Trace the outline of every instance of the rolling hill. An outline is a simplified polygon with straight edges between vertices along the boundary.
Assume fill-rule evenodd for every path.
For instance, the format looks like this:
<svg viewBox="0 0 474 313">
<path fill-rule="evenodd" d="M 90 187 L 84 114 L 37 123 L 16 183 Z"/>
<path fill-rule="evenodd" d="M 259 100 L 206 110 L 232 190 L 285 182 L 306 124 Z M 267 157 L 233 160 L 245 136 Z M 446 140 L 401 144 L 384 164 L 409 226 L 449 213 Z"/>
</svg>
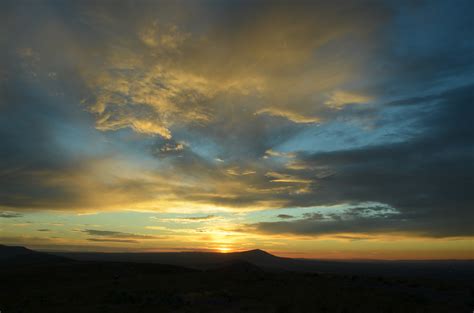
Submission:
<svg viewBox="0 0 474 313">
<path fill-rule="evenodd" d="M 60 256 L 52 254 L 34 251 L 24 247 L 20 246 L 12 246 L 0 245 L 0 264 L 5 265 L 9 264 L 16 265 L 46 264 L 62 263 L 67 262 L 71 262 L 72 260 L 64 256 Z"/>
</svg>

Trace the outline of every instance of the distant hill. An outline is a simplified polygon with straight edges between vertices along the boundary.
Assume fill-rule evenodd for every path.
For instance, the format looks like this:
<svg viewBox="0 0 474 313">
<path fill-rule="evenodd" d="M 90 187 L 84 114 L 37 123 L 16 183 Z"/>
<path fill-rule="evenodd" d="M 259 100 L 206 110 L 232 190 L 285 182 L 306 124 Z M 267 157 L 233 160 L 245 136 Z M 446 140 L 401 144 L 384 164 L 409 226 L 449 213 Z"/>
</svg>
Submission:
<svg viewBox="0 0 474 313">
<path fill-rule="evenodd" d="M 67 257 L 55 255 L 47 253 L 39 252 L 32 250 L 19 246 L 10 246 L 0 245 L 0 264 L 3 265 L 11 264 L 14 265 L 19 265 L 42 264 L 59 263 L 68 262 L 73 261 Z"/>
<path fill-rule="evenodd" d="M 200 252 L 168 252 L 146 253 L 109 253 L 87 252 L 52 252 L 46 253 L 34 251 L 23 247 L 4 246 L 0 245 L 0 265 L 7 264 L 37 264 L 79 261 L 84 262 L 115 262 L 162 264 L 201 270 L 238 271 L 256 272 L 260 269 L 266 271 L 282 271 L 320 273 L 329 273 L 351 275 L 385 276 L 400 277 L 423 277 L 437 279 L 451 279 L 474 280 L 474 260 L 417 261 L 341 261 L 298 259 L 279 257 L 259 249 L 240 252 L 226 253 Z"/>
<path fill-rule="evenodd" d="M 145 253 L 106 253 L 84 252 L 58 252 L 53 254 L 81 261 L 123 262 L 168 264 L 203 270 L 217 269 L 237 261 L 247 262 L 267 271 L 285 271 L 344 274 L 354 275 L 389 276 L 443 278 L 450 278 L 467 280 L 474 279 L 474 260 L 463 261 L 459 260 L 438 261 L 440 260 L 424 261 L 342 261 L 286 258 L 276 256 L 262 250 L 257 249 L 248 251 L 228 253 L 198 252 L 167 252 Z"/>
<path fill-rule="evenodd" d="M 226 253 L 198 252 L 167 252 L 145 253 L 107 253 L 85 252 L 56 252 L 53 254 L 81 261 L 121 262 L 150 263 L 155 263 L 176 265 L 199 269 L 209 269 L 218 268 L 225 264 L 238 261 L 247 262 L 266 269 L 287 269 L 293 259 L 290 259 L 277 257 L 262 250 L 257 249 L 242 252 Z"/>
</svg>

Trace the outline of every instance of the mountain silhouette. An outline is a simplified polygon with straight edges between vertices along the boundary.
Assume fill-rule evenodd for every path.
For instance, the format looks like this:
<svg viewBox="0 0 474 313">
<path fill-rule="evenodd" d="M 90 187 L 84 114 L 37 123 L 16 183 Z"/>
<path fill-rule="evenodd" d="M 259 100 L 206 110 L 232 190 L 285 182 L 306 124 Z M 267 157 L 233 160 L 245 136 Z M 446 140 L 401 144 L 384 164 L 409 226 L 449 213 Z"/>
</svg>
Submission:
<svg viewBox="0 0 474 313">
<path fill-rule="evenodd" d="M 249 250 L 247 251 L 230 253 L 230 254 L 244 256 L 242 257 L 259 258 L 274 259 L 279 258 L 263 250 L 259 249 L 255 249 L 253 250 Z"/>
<path fill-rule="evenodd" d="M 5 265 L 9 264 L 20 265 L 41 264 L 60 263 L 72 261 L 68 258 L 63 256 L 59 256 L 47 253 L 39 252 L 20 246 L 12 246 L 0 245 L 0 264 Z"/>
<path fill-rule="evenodd" d="M 169 252 L 135 253 L 71 252 L 51 252 L 47 253 L 34 251 L 24 247 L 0 246 L 0 264 L 36 264 L 66 262 L 96 262 L 143 263 L 169 265 L 200 270 L 226 269 L 230 271 L 246 271 L 245 268 L 251 271 L 249 264 L 266 271 L 280 271 L 347 274 L 352 275 L 378 275 L 439 278 L 453 278 L 467 280 L 474 280 L 474 260 L 444 260 L 397 261 L 353 260 L 340 261 L 332 260 L 297 259 L 276 256 L 259 249 L 228 253 L 202 252 Z"/>
<path fill-rule="evenodd" d="M 74 252 L 54 253 L 57 255 L 80 261 L 122 262 L 149 263 L 155 263 L 176 265 L 199 269 L 207 269 L 218 268 L 225 264 L 237 261 L 242 261 L 247 262 L 259 267 L 269 269 L 286 268 L 291 263 L 290 259 L 278 257 L 259 249 L 246 251 L 227 253 L 201 252 L 167 252 L 145 253 L 107 253 L 85 252 Z"/>
<path fill-rule="evenodd" d="M 229 258 L 239 260 L 245 261 L 261 267 L 268 268 L 273 268 L 286 267 L 290 259 L 278 257 L 271 254 L 263 250 L 256 249 L 254 250 L 245 251 L 241 252 L 229 253 Z"/>
</svg>

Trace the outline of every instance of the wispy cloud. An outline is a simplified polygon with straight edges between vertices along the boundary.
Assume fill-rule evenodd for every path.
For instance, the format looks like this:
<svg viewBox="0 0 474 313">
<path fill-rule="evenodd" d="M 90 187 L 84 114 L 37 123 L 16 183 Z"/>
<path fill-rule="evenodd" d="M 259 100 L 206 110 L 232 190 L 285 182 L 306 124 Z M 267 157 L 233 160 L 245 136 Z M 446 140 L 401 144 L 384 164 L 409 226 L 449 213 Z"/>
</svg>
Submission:
<svg viewBox="0 0 474 313">
<path fill-rule="evenodd" d="M 0 218 L 18 218 L 23 217 L 23 214 L 15 212 L 11 212 L 3 211 L 4 212 L 0 212 Z"/>
<path fill-rule="evenodd" d="M 188 220 L 196 221 L 207 220 L 214 219 L 217 217 L 214 215 L 208 215 L 204 216 L 200 216 L 186 217 L 185 217 L 181 219 Z"/>
<path fill-rule="evenodd" d="M 152 219 L 161 222 L 172 223 L 183 224 L 194 223 L 209 222 L 219 220 L 223 218 L 218 216 L 210 214 L 211 215 L 195 216 L 191 216 L 172 218 L 163 218 L 154 216 L 150 218 Z"/>
<path fill-rule="evenodd" d="M 86 240 L 96 242 L 105 242 L 126 243 L 137 243 L 140 241 L 128 239 L 116 239 L 98 238 L 89 238 Z"/>
<path fill-rule="evenodd" d="M 147 235 L 136 234 L 123 232 L 104 230 L 85 229 L 87 230 L 83 230 L 83 232 L 87 233 L 88 235 L 112 238 L 136 239 L 144 240 L 149 239 L 159 239 L 161 238 L 157 236 Z"/>
</svg>

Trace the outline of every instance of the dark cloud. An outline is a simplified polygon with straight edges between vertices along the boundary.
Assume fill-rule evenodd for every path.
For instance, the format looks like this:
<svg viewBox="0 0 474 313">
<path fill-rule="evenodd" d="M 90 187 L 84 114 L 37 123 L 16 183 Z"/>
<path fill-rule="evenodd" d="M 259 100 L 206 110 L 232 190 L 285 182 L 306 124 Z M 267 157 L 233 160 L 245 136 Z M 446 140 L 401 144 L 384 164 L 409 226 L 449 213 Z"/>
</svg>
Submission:
<svg viewBox="0 0 474 313">
<path fill-rule="evenodd" d="M 320 220 L 325 218 L 323 214 L 319 213 L 304 213 L 303 216 L 305 219 L 310 220 Z M 335 215 L 329 214 L 327 215 L 329 216 L 333 216 Z"/>
<path fill-rule="evenodd" d="M 357 241 L 370 239 L 370 238 L 358 236 L 339 235 L 336 235 L 332 237 L 338 239 L 352 240 L 350 241 Z"/>
<path fill-rule="evenodd" d="M 192 221 L 207 220 L 212 219 L 216 217 L 215 215 L 207 215 L 205 216 L 186 217 L 180 219 L 187 220 L 194 220 Z"/>
<path fill-rule="evenodd" d="M 280 214 L 276 216 L 281 219 L 291 219 L 295 217 L 292 215 L 284 214 Z"/>
<path fill-rule="evenodd" d="M 153 146 L 154 150 L 152 152 L 155 156 L 160 157 L 172 156 L 181 155 L 186 148 L 186 144 L 181 142 L 175 142 L 177 141 L 171 139 L 169 140 L 164 140 L 162 139 L 157 141 L 157 143 Z"/>
<path fill-rule="evenodd" d="M 359 149 L 302 155 L 301 162 L 309 168 L 322 168 L 335 174 L 317 181 L 314 191 L 304 196 L 294 198 L 294 205 L 323 205 L 345 203 L 380 202 L 400 211 L 396 214 L 377 214 L 371 217 L 360 216 L 367 208 L 356 208 L 346 213 L 354 216 L 349 220 L 336 215 L 329 221 L 322 220 L 319 214 L 315 220 L 311 214 L 305 215 L 304 219 L 288 222 L 262 223 L 256 226 L 262 230 L 267 231 L 322 234 L 336 232 L 376 233 L 391 232 L 400 232 L 415 233 L 436 237 L 451 236 L 473 236 L 474 232 L 469 222 L 474 218 L 474 197 L 471 191 L 474 187 L 474 181 L 471 174 L 474 170 L 474 131 L 471 126 L 470 117 L 474 112 L 473 105 L 474 86 L 470 85 L 445 92 L 438 96 L 436 104 L 431 106 L 427 114 L 419 118 L 423 125 L 424 132 L 410 140 L 399 143 L 364 147 Z M 384 207 L 370 208 L 371 211 L 383 212 Z"/>
<path fill-rule="evenodd" d="M 352 207 L 338 213 L 320 213 L 318 212 L 304 213 L 301 218 L 290 221 L 268 222 L 263 222 L 249 226 L 254 227 L 259 231 L 275 233 L 295 233 L 309 235 L 331 235 L 341 233 L 361 233 L 365 234 L 382 233 L 388 233 L 400 231 L 397 227 L 397 221 L 401 220 L 399 213 L 393 209 L 385 206 L 369 206 L 365 207 Z"/>
<path fill-rule="evenodd" d="M 82 231 L 92 236 L 97 236 L 113 238 L 118 238 L 139 239 L 155 239 L 160 238 L 156 236 L 144 235 L 134 234 L 130 233 L 113 231 L 101 230 L 86 229 L 86 230 Z"/>
<path fill-rule="evenodd" d="M 89 238 L 86 240 L 96 242 L 108 242 L 125 243 L 138 243 L 138 241 L 137 240 L 123 239 L 113 239 L 95 238 Z"/>
<path fill-rule="evenodd" d="M 21 209 L 33 209 L 50 205 L 52 207 L 65 202 L 75 202 L 77 198 L 74 191 L 65 186 L 53 186 L 47 182 L 49 178 L 61 176 L 78 168 L 88 157 L 84 154 L 71 151 L 72 139 L 80 144 L 82 140 L 87 140 L 87 131 L 83 133 L 87 126 L 91 122 L 79 106 L 65 105 L 64 102 L 75 101 L 61 96 L 55 96 L 50 89 L 58 85 L 49 79 L 43 78 L 33 81 L 24 70 L 8 65 L 13 73 L 10 79 L 2 82 L 6 92 L 0 94 L 0 130 L 2 141 L 0 153 L 0 205 Z M 15 60 L 13 64 L 23 61 Z"/>
</svg>

